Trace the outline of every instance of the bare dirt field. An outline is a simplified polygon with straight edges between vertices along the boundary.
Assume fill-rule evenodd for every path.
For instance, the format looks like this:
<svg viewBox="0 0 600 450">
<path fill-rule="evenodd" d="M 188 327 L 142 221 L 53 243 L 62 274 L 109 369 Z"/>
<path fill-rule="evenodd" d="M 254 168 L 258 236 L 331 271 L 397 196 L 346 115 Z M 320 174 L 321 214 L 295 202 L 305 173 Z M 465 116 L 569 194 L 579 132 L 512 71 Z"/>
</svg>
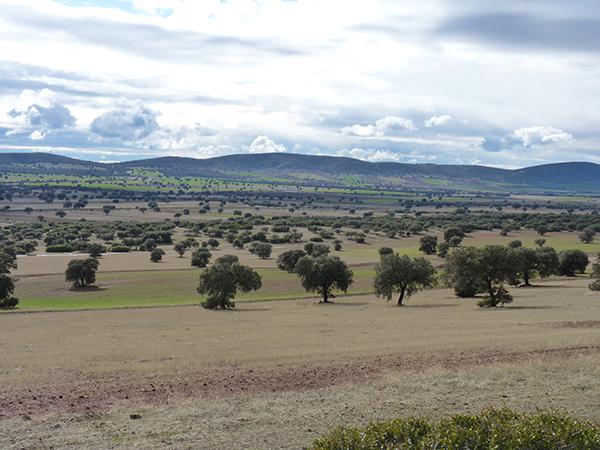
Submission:
<svg viewBox="0 0 600 450">
<path fill-rule="evenodd" d="M 244 303 L 232 312 L 211 312 L 192 306 L 166 308 L 13 314 L 0 315 L 0 448 L 27 448 L 302 448 L 331 427 L 405 415 L 476 411 L 495 404 L 530 410 L 536 407 L 561 407 L 582 417 L 600 419 L 600 298 L 587 289 L 588 278 L 551 280 L 537 283 L 539 287 L 514 289 L 515 303 L 501 310 L 479 310 L 473 300 L 458 300 L 446 289 L 428 290 L 410 299 L 406 307 L 399 308 L 370 296 L 345 298 L 332 305 L 318 305 L 314 299 Z M 137 420 L 129 418 L 132 413 L 142 416 Z"/>
</svg>

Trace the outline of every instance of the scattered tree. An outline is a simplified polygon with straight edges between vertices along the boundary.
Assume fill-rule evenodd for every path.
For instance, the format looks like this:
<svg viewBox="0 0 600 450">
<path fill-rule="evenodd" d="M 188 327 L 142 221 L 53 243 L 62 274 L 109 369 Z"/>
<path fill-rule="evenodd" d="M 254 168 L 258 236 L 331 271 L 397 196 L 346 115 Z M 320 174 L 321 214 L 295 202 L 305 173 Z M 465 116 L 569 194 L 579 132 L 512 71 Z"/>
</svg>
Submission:
<svg viewBox="0 0 600 450">
<path fill-rule="evenodd" d="M 294 270 L 298 261 L 307 254 L 302 250 L 289 250 L 279 255 L 277 262 L 278 268 L 285 271 L 292 273 Z"/>
<path fill-rule="evenodd" d="M 96 272 L 99 266 L 99 261 L 95 258 L 88 258 L 86 259 L 77 259 L 69 261 L 65 274 L 65 280 L 73 283 L 73 287 L 78 288 L 88 286 L 96 282 Z"/>
<path fill-rule="evenodd" d="M 404 299 L 409 297 L 421 289 L 435 285 L 435 270 L 429 261 L 422 257 L 413 258 L 392 253 L 382 257 L 375 269 L 376 273 L 374 281 L 375 294 L 379 297 L 383 297 L 390 301 L 394 294 L 398 294 L 398 306 L 402 306 Z"/>
<path fill-rule="evenodd" d="M 589 259 L 586 253 L 580 250 L 564 250 L 559 255 L 559 274 L 562 275 L 572 277 L 577 273 L 584 273 L 589 263 Z"/>
<path fill-rule="evenodd" d="M 191 266 L 198 267 L 202 268 L 207 266 L 209 262 L 211 257 L 211 253 L 208 249 L 204 247 L 200 247 L 195 251 L 193 252 L 191 260 Z"/>
<path fill-rule="evenodd" d="M 238 291 L 244 292 L 255 291 L 262 287 L 262 283 L 260 275 L 248 266 L 240 265 L 237 257 L 233 256 L 233 258 L 220 257 L 212 267 L 201 273 L 200 278 L 200 282 L 197 291 L 202 295 L 208 295 L 207 299 L 202 304 L 203 307 L 209 309 L 220 309 L 227 310 L 235 307 L 234 299 Z"/>
<path fill-rule="evenodd" d="M 302 285 L 306 291 L 319 293 L 322 297 L 322 303 L 329 303 L 329 298 L 334 298 L 333 291 L 335 289 L 347 292 L 348 287 L 353 283 L 353 273 L 339 257 L 323 255 L 318 257 L 306 256 L 302 257 L 296 265 L 295 272 L 301 280 Z"/>
<path fill-rule="evenodd" d="M 152 250 L 150 254 L 150 260 L 155 263 L 156 263 L 160 262 L 165 254 L 165 251 L 162 249 L 157 247 Z"/>
<path fill-rule="evenodd" d="M 432 255 L 437 252 L 438 240 L 437 236 L 430 235 L 426 235 L 422 237 L 421 236 L 419 250 L 427 255 Z"/>
<path fill-rule="evenodd" d="M 90 257 L 98 258 L 99 257 L 105 252 L 106 252 L 106 248 L 102 245 L 97 243 L 92 243 L 87 246 L 87 251 Z"/>
</svg>

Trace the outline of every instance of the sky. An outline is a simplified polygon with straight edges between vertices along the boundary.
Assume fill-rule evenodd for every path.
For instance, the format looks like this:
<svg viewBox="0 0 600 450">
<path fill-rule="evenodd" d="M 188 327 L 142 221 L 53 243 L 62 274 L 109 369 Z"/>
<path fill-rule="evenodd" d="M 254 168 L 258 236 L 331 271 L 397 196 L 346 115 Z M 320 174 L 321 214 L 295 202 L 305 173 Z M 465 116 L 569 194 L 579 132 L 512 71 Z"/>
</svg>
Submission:
<svg viewBox="0 0 600 450">
<path fill-rule="evenodd" d="M 0 152 L 45 151 L 95 161 L 120 161 L 172 155 L 204 158 L 239 153 L 280 152 L 345 156 L 371 161 L 448 164 L 477 164 L 511 168 L 563 161 L 600 161 L 600 9 L 594 0 L 246 0 L 0 0 Z"/>
</svg>

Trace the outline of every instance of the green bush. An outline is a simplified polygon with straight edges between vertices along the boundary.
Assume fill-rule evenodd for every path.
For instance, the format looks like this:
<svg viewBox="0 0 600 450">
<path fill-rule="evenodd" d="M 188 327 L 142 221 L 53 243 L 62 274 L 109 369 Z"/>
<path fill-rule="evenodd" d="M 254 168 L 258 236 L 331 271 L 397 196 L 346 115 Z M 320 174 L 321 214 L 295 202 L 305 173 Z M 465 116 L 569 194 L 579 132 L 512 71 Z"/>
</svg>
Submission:
<svg viewBox="0 0 600 450">
<path fill-rule="evenodd" d="M 67 244 L 58 244 L 54 245 L 48 245 L 46 248 L 46 252 L 50 253 L 54 252 L 59 253 L 69 253 L 73 251 L 73 247 L 71 245 Z"/>
<path fill-rule="evenodd" d="M 423 418 L 407 418 L 372 424 L 364 428 L 338 428 L 322 438 L 316 440 L 310 448 L 317 450 L 333 450 L 410 449 L 501 449 L 505 450 L 546 449 L 600 449 L 600 424 L 592 422 L 580 421 L 565 413 L 553 411 L 539 411 L 535 413 L 521 413 L 506 409 L 488 409 L 476 415 L 455 415 L 438 420 Z"/>
<path fill-rule="evenodd" d="M 117 253 L 125 253 L 130 252 L 130 247 L 129 247 L 125 245 L 114 245 L 110 247 L 110 252 Z"/>
</svg>

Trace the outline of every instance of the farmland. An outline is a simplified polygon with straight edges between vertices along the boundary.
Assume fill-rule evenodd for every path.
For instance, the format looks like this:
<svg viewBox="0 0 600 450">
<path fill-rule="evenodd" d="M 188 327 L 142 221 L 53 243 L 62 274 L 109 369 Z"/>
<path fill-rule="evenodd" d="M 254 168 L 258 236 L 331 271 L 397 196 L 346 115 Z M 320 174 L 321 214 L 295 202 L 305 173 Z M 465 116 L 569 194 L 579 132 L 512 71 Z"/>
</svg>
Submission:
<svg viewBox="0 0 600 450">
<path fill-rule="evenodd" d="M 18 306 L 0 310 L 0 342 L 4 357 L 0 364 L 0 446 L 4 448 L 38 447 L 73 448 L 303 448 L 336 426 L 363 426 L 371 421 L 416 415 L 435 417 L 505 406 L 524 411 L 555 407 L 585 419 L 600 421 L 600 346 L 600 296 L 589 288 L 600 246 L 594 231 L 598 224 L 594 197 L 521 195 L 510 197 L 464 193 L 440 196 L 411 192 L 385 193 L 336 190 L 314 193 L 267 188 L 239 182 L 243 193 L 227 191 L 227 184 L 210 185 L 219 192 L 188 191 L 183 195 L 133 184 L 124 191 L 113 180 L 100 186 L 65 185 L 48 175 L 40 186 L 24 175 L 7 185 L 1 213 L 3 248 L 16 252 L 16 268 L 9 269 Z M 552 249 L 558 255 L 578 249 L 590 263 L 574 276 L 534 276 L 531 288 L 505 281 L 513 302 L 498 308 L 479 308 L 484 292 L 472 298 L 459 298 L 444 276 L 450 258 L 438 250 L 424 255 L 423 237 L 451 244 L 448 255 L 470 248 Z M 354 280 L 346 291 L 333 289 L 333 302 L 325 305 L 319 292 L 305 289 L 299 274 L 279 268 L 279 257 L 291 251 L 307 251 L 313 244 L 346 263 Z M 375 295 L 374 284 L 383 250 L 425 260 L 435 271 L 434 283 L 406 300 L 404 308 Z M 259 289 L 236 293 L 232 311 L 212 311 L 199 306 L 208 297 L 197 292 L 201 277 L 227 255 L 235 256 L 240 265 L 253 269 L 261 281 Z M 70 261 L 87 259 L 96 245 L 99 249 L 97 272 L 90 286 L 78 286 L 64 278 Z M 202 248 L 210 254 L 206 267 L 192 267 L 193 255 Z M 269 254 L 263 258 L 254 250 L 257 244 L 269 245 Z M 135 172 L 143 180 L 161 178 L 154 172 Z M 462 235 L 456 242 L 448 236 L 449 229 Z M 163 253 L 157 262 L 150 260 L 154 250 Z M 175 244 L 186 242 L 180 254 Z M 592 237 L 583 241 L 583 229 Z"/>
</svg>

